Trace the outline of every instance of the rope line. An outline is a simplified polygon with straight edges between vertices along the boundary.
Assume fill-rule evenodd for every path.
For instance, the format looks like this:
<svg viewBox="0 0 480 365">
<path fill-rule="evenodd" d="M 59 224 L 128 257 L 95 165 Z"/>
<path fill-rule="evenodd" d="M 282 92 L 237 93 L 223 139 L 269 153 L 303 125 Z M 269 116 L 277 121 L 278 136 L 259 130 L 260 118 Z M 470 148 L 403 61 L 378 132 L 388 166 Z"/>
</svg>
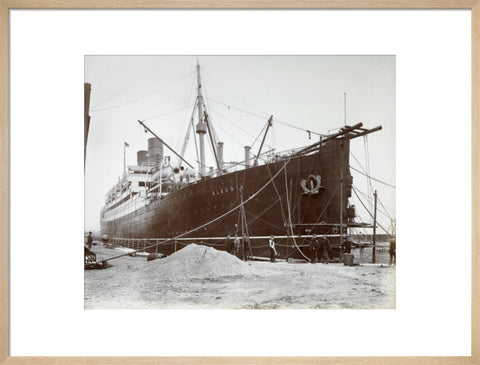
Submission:
<svg viewBox="0 0 480 365">
<path fill-rule="evenodd" d="M 181 108 L 176 109 L 171 111 L 156 115 L 149 118 L 143 119 L 141 120 L 144 121 L 149 121 L 163 117 L 183 110 L 191 107 L 194 106 L 193 103 L 192 105 L 188 105 Z"/>
<path fill-rule="evenodd" d="M 290 233 L 291 231 L 293 241 L 295 246 L 300 253 L 307 261 L 311 261 L 300 249 L 297 244 L 295 238 L 293 230 L 293 226 L 291 218 L 290 205 L 289 201 L 290 199 L 288 193 L 288 185 L 286 169 L 285 170 L 285 175 L 284 173 L 285 179 L 285 185 L 286 195 L 287 205 L 288 217 L 290 225 Z"/>
<path fill-rule="evenodd" d="M 244 113 L 254 116 L 258 118 L 265 119 L 269 117 L 267 116 L 258 114 L 248 111 L 242 109 L 222 102 L 209 98 L 207 99 L 213 102 Z M 278 119 L 279 118 L 274 118 L 273 121 L 279 124 L 280 124 L 299 130 L 320 136 L 324 136 L 326 135 L 320 133 L 309 130 L 299 127 L 295 125 Z"/>
<path fill-rule="evenodd" d="M 230 123 L 249 136 L 253 138 L 255 138 L 255 136 L 250 133 L 232 121 L 227 119 L 227 118 L 220 113 L 216 110 L 211 107 L 210 108 L 211 111 L 219 116 L 226 121 Z"/>
<path fill-rule="evenodd" d="M 181 81 L 190 75 L 190 74 L 195 71 L 191 71 L 182 77 L 170 83 L 169 83 L 158 89 L 157 89 L 150 93 L 129 101 L 112 106 L 99 109 L 92 109 L 89 111 L 94 112 L 95 112 L 114 109 L 125 106 L 150 97 L 166 89 L 171 86 L 172 86 Z"/>
<path fill-rule="evenodd" d="M 371 179 L 388 186 L 394 189 L 396 189 L 396 186 L 390 184 L 380 180 L 368 175 L 366 172 L 363 172 L 357 169 L 352 166 L 350 166 L 350 168 L 363 175 Z M 362 166 L 361 165 L 354 155 L 351 153 L 354 158 L 360 166 Z"/>
<path fill-rule="evenodd" d="M 135 82 L 131 84 L 109 97 L 103 101 L 91 106 L 91 109 L 94 109 L 104 104 L 127 91 L 132 88 L 139 83 L 139 81 L 143 80 L 149 76 L 156 70 L 158 69 L 158 65 L 157 65 L 151 70 L 145 74 L 141 77 Z"/>
<path fill-rule="evenodd" d="M 396 186 L 390 184 L 386 182 L 382 181 L 367 174 L 357 169 L 352 166 L 350 166 L 350 168 L 363 175 L 370 179 L 371 179 L 385 185 L 390 187 L 394 189 L 396 189 Z"/>
<path fill-rule="evenodd" d="M 378 206 L 377 208 L 378 212 L 379 212 L 384 216 L 387 218 L 392 219 L 392 218 L 388 213 L 388 212 L 385 207 L 381 204 L 384 210 L 378 209 Z M 366 194 L 360 190 L 359 190 L 357 186 L 353 185 L 353 186 L 357 191 L 359 193 L 364 197 L 367 199 L 371 199 L 371 197 L 370 197 Z M 377 201 L 380 202 L 378 198 L 377 196 Z"/>
<path fill-rule="evenodd" d="M 371 216 L 372 219 L 374 219 L 373 215 L 371 213 L 360 198 L 358 194 L 357 193 L 355 188 L 352 189 L 362 205 L 370 216 Z M 386 234 L 391 235 L 391 233 L 386 230 L 377 220 L 376 224 L 385 231 Z"/>
</svg>

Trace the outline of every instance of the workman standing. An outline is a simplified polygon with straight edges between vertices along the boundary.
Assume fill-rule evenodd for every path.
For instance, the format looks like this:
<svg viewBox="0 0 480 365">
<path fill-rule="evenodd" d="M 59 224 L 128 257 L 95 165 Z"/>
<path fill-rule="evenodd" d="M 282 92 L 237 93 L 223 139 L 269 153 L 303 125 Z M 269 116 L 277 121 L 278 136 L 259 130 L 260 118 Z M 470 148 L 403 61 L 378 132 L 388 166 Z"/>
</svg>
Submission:
<svg viewBox="0 0 480 365">
<path fill-rule="evenodd" d="M 244 256 L 244 260 L 247 261 L 248 261 L 248 257 L 250 256 L 250 241 L 248 236 L 243 236 L 243 240 Z"/>
<path fill-rule="evenodd" d="M 344 242 L 343 250 L 345 254 L 346 253 L 350 254 L 351 252 L 351 241 L 347 238 Z"/>
<path fill-rule="evenodd" d="M 238 257 L 240 249 L 240 238 L 235 233 L 234 246 L 234 255 Z"/>
<path fill-rule="evenodd" d="M 93 241 L 92 232 L 90 231 L 88 235 L 87 240 L 88 249 L 91 250 L 92 243 Z"/>
<path fill-rule="evenodd" d="M 389 263 L 391 266 L 393 262 L 393 265 L 396 265 L 396 241 L 394 237 L 390 242 L 389 252 L 390 256 L 390 261 Z"/>
<path fill-rule="evenodd" d="M 317 256 L 318 244 L 318 240 L 316 234 L 313 234 L 313 236 L 310 244 L 311 258 L 311 262 L 312 264 L 317 262 Z"/>
<path fill-rule="evenodd" d="M 230 234 L 228 234 L 225 240 L 225 251 L 231 254 L 233 253 L 233 247 L 231 238 Z"/>
<path fill-rule="evenodd" d="M 329 251 L 330 245 L 328 240 L 326 237 L 322 237 L 321 244 L 321 261 L 324 262 L 328 263 L 329 261 Z"/>
<path fill-rule="evenodd" d="M 274 236 L 275 235 L 271 235 L 271 236 L 269 240 L 270 259 L 270 260 L 273 264 L 275 262 L 275 258 L 277 254 L 275 247 Z"/>
</svg>

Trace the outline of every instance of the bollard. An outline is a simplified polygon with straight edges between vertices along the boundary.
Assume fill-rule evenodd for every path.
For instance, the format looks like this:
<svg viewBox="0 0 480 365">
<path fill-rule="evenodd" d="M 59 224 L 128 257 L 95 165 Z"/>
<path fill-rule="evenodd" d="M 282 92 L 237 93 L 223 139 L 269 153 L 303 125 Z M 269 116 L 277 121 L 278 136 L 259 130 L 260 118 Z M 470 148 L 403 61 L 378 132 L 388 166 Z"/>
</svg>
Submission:
<svg viewBox="0 0 480 365">
<path fill-rule="evenodd" d="M 353 266 L 353 261 L 354 255 L 352 254 L 345 253 L 343 256 L 344 266 Z"/>
</svg>

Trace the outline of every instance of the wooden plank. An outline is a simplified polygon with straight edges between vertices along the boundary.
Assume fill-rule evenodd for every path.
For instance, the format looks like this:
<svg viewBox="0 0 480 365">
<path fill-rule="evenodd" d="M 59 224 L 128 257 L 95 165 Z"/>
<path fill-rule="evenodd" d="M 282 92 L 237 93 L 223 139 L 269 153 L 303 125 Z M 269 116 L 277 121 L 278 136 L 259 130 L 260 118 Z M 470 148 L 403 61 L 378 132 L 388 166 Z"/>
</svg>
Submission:
<svg viewBox="0 0 480 365">
<path fill-rule="evenodd" d="M 9 355 L 9 252 L 9 122 L 9 58 L 9 19 L 8 8 L 4 4 L 0 3 L 0 168 L 0 260 L 0 363 L 4 361 Z"/>
<path fill-rule="evenodd" d="M 471 9 L 479 0 L 362 0 L 283 0 L 160 0 L 145 0 L 141 1 L 125 0 L 80 0 L 76 1 L 62 0 L 44 0 L 40 2 L 36 0 L 4 0 L 7 7 L 11 9 L 105 9 L 156 9 L 160 8 L 171 9 L 314 9 L 318 8 L 329 9 Z"/>
<path fill-rule="evenodd" d="M 80 365 L 101 363 L 106 365 L 115 364 L 189 364 L 193 362 L 204 364 L 315 364 L 319 363 L 340 364 L 354 363 L 360 364 L 478 364 L 480 360 L 479 341 L 480 332 L 479 309 L 479 292 L 480 288 L 478 276 L 480 259 L 479 239 L 480 235 L 478 220 L 480 213 L 479 205 L 480 193 L 479 183 L 480 165 L 480 122 L 480 6 L 478 0 L 347 0 L 343 1 L 313 0 L 234 0 L 230 1 L 206 0 L 202 1 L 146 0 L 141 1 L 125 0 L 80 0 L 76 1 L 58 0 L 45 0 L 41 2 L 34 0 L 0 0 L 0 160 L 2 168 L 0 174 L 0 254 L 0 362 L 7 364 L 65 364 Z M 8 14 L 9 9 L 106 9 L 197 8 L 257 8 L 310 9 L 314 8 L 337 9 L 472 9 L 472 174 L 472 353 L 472 357 L 360 357 L 345 358 L 333 357 L 268 357 L 198 357 L 194 358 L 180 357 L 16 357 L 7 358 L 9 345 L 9 260 L 9 229 L 8 148 L 9 144 L 8 135 L 9 71 Z"/>
</svg>

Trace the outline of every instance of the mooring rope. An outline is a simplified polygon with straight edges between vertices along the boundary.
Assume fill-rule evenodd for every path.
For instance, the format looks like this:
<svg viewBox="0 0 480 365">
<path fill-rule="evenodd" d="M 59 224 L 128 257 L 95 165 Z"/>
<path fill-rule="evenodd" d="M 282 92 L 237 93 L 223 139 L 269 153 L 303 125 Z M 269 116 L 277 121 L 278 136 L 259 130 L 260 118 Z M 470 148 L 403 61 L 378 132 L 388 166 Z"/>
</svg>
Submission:
<svg viewBox="0 0 480 365">
<path fill-rule="evenodd" d="M 297 245 L 294 235 L 293 228 L 292 219 L 291 221 L 290 203 L 289 205 L 290 198 L 288 194 L 288 184 L 286 170 L 285 171 L 285 183 L 287 206 L 288 215 L 290 230 L 294 244 L 297 249 L 300 253 L 307 261 L 311 261 L 300 249 Z"/>
</svg>

